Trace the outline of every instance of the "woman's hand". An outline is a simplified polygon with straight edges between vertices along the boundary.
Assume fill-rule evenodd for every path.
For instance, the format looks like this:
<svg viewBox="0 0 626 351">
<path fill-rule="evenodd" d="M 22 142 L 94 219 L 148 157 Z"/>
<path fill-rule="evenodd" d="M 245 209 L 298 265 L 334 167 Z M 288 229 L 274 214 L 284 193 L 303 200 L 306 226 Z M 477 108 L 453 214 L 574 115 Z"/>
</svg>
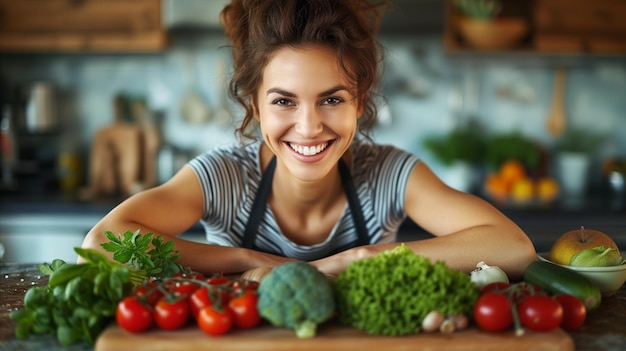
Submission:
<svg viewBox="0 0 626 351">
<path fill-rule="evenodd" d="M 243 273 L 241 276 L 242 279 L 250 280 L 259 282 L 268 274 L 272 271 L 272 267 L 256 267 L 258 268 L 251 269 Z"/>
<path fill-rule="evenodd" d="M 389 244 L 383 244 L 369 245 L 357 247 L 317 260 L 308 263 L 314 266 L 328 277 L 333 280 L 340 272 L 344 271 L 351 262 L 373 256 L 381 252 L 392 248 L 398 244 L 393 243 Z"/>
</svg>

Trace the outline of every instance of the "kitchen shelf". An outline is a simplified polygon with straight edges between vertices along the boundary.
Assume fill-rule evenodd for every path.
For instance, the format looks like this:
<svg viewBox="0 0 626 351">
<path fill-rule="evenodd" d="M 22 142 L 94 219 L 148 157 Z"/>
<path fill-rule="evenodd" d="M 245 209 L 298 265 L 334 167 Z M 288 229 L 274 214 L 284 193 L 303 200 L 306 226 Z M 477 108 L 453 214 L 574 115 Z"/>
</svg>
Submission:
<svg viewBox="0 0 626 351">
<path fill-rule="evenodd" d="M 164 50 L 167 43 L 166 31 L 162 25 L 161 0 L 19 0 L 0 0 L 0 51 L 5 52 L 153 52 Z"/>
<path fill-rule="evenodd" d="M 459 31 L 459 23 L 462 17 L 456 8 L 453 0 L 446 0 L 443 46 L 448 53 L 467 55 L 465 54 L 481 53 L 493 55 L 509 54 L 558 55 L 576 55 L 621 56 L 626 55 L 626 2 L 617 0 L 598 0 L 593 2 L 584 0 L 537 0 L 532 2 L 517 0 L 502 0 L 502 9 L 501 18 L 519 18 L 529 23 L 529 31 L 515 47 L 489 50 L 484 50 L 474 47 L 466 41 Z"/>
</svg>

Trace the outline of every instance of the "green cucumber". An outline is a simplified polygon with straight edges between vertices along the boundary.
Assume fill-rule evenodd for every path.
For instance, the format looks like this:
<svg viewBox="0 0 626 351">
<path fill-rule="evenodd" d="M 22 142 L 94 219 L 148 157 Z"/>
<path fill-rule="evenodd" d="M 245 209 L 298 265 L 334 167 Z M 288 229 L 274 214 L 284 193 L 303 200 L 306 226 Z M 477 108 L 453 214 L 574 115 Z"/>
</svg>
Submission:
<svg viewBox="0 0 626 351">
<path fill-rule="evenodd" d="M 598 287 L 578 272 L 548 262 L 540 261 L 535 261 L 528 265 L 524 273 L 524 281 L 537 285 L 543 288 L 553 294 L 569 294 L 578 297 L 584 304 L 589 311 L 593 311 L 599 307 L 601 302 L 601 293 Z"/>
</svg>

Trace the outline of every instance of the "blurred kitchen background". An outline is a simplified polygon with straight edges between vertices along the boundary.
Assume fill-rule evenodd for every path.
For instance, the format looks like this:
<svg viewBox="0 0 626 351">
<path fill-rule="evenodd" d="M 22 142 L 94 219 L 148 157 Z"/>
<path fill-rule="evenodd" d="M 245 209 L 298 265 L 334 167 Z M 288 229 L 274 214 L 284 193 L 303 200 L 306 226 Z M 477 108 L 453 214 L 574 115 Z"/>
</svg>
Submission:
<svg viewBox="0 0 626 351">
<path fill-rule="evenodd" d="M 583 226 L 605 231 L 626 250 L 626 218 L 624 187 L 626 151 L 626 3 L 618 1 L 511 0 L 493 1 L 495 7 L 481 7 L 467 1 L 439 0 L 396 0 L 383 21 L 379 39 L 385 48 L 384 75 L 379 102 L 379 121 L 372 133 L 374 141 L 396 145 L 421 157 L 450 185 L 488 199 L 514 219 L 529 234 L 541 252 L 562 232 Z M 165 182 L 192 156 L 218 145 L 237 142 L 234 132 L 241 110 L 226 98 L 226 88 L 230 72 L 228 43 L 218 23 L 218 14 L 225 0 L 0 0 L 0 101 L 2 108 L 2 172 L 0 212 L 0 251 L 5 262 L 75 258 L 72 247 L 78 246 L 87 230 L 119 201 L 139 190 Z M 408 221 L 400 235 L 403 239 L 428 235 Z M 191 240 L 203 240 L 200 226 L 186 233 Z M 518 185 L 501 182 L 512 174 Z"/>
</svg>

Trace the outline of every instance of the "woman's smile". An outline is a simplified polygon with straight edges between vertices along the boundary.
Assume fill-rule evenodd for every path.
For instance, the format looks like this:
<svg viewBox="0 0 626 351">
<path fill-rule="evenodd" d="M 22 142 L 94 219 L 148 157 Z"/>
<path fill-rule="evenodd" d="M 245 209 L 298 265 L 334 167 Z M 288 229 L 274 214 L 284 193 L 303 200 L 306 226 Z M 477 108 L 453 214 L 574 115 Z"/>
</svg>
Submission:
<svg viewBox="0 0 626 351">
<path fill-rule="evenodd" d="M 326 147 L 330 144 L 327 142 L 326 142 L 316 145 L 307 146 L 305 145 L 301 145 L 293 143 L 289 143 L 289 146 L 296 152 L 305 156 L 312 156 L 320 153 L 326 149 Z"/>
</svg>

